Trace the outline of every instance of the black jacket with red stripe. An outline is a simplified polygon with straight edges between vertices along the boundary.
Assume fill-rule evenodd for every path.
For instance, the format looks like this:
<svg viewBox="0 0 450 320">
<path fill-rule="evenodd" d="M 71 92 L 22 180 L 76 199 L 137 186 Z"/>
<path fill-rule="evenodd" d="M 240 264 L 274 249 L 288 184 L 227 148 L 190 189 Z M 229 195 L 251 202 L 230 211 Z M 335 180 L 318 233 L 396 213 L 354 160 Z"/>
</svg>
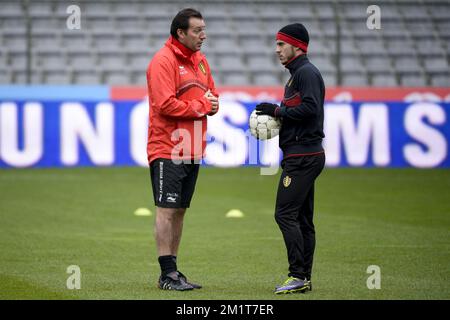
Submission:
<svg viewBox="0 0 450 320">
<path fill-rule="evenodd" d="M 276 109 L 276 116 L 282 118 L 282 124 L 279 137 L 279 145 L 283 152 L 284 157 L 305 155 L 319 153 L 323 152 L 322 141 L 324 137 L 323 127 L 324 117 L 324 106 L 325 88 L 323 79 L 319 71 L 314 65 L 310 63 L 306 55 L 300 55 L 286 65 L 286 68 L 291 72 L 291 77 L 285 87 L 284 98 L 280 107 Z"/>
</svg>

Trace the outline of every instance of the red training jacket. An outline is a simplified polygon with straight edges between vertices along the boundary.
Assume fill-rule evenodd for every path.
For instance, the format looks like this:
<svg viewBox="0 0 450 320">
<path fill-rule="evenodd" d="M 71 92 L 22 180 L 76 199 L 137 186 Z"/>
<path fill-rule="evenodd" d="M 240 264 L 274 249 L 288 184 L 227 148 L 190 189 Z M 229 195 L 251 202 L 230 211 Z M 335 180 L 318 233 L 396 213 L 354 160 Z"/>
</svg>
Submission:
<svg viewBox="0 0 450 320">
<path fill-rule="evenodd" d="M 149 164 L 157 158 L 184 160 L 198 160 L 203 157 L 206 144 L 207 115 L 212 115 L 212 104 L 203 96 L 209 89 L 212 94 L 218 97 L 208 62 L 203 54 L 199 51 L 193 52 L 170 35 L 163 48 L 156 53 L 151 61 L 147 70 L 147 79 L 149 98 L 149 118 L 147 152 Z"/>
</svg>

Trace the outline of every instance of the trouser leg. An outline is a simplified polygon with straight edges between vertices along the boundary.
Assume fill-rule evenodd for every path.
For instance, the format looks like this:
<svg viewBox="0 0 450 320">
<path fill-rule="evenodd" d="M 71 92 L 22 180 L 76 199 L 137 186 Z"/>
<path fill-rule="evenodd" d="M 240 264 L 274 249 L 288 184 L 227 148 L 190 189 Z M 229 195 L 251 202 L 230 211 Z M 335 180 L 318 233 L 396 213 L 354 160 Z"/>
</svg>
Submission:
<svg viewBox="0 0 450 320">
<path fill-rule="evenodd" d="M 309 279 L 311 278 L 311 273 L 312 269 L 313 259 L 315 248 L 315 229 L 313 221 L 314 203 L 314 183 L 310 189 L 300 210 L 298 217 L 300 228 L 303 238 L 303 246 L 304 250 L 303 255 L 303 272 L 302 277 Z"/>
<path fill-rule="evenodd" d="M 285 161 L 283 170 L 278 187 L 275 218 L 283 235 L 286 247 L 289 265 L 289 276 L 303 278 L 310 275 L 315 244 L 315 239 L 314 226 L 312 222 L 313 214 L 314 190 L 313 186 L 315 180 L 322 170 L 324 165 L 324 156 L 322 156 L 296 158 Z"/>
</svg>

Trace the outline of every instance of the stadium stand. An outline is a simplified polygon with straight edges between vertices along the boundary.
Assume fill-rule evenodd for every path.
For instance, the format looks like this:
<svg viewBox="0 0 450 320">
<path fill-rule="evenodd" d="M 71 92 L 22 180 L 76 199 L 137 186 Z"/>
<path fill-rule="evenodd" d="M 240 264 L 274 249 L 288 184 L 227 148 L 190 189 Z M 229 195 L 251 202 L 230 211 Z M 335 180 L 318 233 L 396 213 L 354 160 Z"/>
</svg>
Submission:
<svg viewBox="0 0 450 320">
<path fill-rule="evenodd" d="M 279 64 L 274 53 L 274 35 L 285 23 L 302 22 L 310 32 L 310 59 L 323 73 L 326 85 L 371 86 L 450 86 L 450 6 L 448 1 L 392 0 L 376 1 L 381 9 L 381 30 L 368 30 L 366 23 L 370 2 L 353 0 L 283 1 L 256 0 L 252 1 L 209 1 L 189 2 L 189 6 L 197 8 L 203 13 L 207 27 L 208 40 L 203 50 L 210 62 L 217 84 L 222 85 L 281 85 L 287 78 L 286 71 Z M 65 26 L 69 15 L 66 11 L 69 4 L 65 1 L 0 1 L 0 84 L 42 83 L 55 84 L 106 84 L 145 85 L 145 69 L 152 56 L 163 44 L 168 37 L 171 20 L 176 12 L 187 5 L 183 0 L 147 1 L 117 0 L 113 1 L 74 1 L 81 9 L 81 30 L 70 30 Z"/>
</svg>

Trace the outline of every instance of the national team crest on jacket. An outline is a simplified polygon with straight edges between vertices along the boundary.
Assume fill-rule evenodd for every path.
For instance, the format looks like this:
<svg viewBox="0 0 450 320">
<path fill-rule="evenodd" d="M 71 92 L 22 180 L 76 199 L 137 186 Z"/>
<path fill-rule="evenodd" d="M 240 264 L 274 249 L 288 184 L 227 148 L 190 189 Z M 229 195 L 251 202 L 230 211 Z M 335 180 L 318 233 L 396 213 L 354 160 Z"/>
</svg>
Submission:
<svg viewBox="0 0 450 320">
<path fill-rule="evenodd" d="M 205 67 L 203 63 L 203 61 L 201 61 L 198 66 L 200 70 L 201 70 L 204 75 L 206 75 L 206 71 Z"/>
<path fill-rule="evenodd" d="M 292 179 L 288 176 L 285 176 L 283 179 L 283 183 L 284 187 L 288 187 L 290 184 Z"/>
</svg>

